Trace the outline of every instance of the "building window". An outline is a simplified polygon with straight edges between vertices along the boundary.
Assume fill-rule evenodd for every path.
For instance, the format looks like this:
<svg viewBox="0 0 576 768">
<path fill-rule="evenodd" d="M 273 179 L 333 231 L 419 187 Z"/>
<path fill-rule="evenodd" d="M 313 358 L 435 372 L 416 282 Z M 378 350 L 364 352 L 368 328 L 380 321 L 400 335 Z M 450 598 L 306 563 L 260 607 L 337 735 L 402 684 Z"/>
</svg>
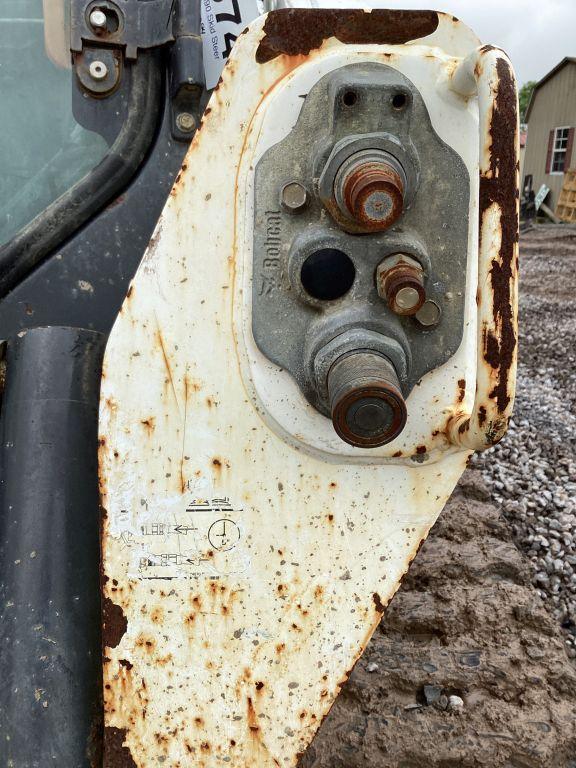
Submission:
<svg viewBox="0 0 576 768">
<path fill-rule="evenodd" d="M 554 138 L 551 173 L 556 174 L 561 174 L 564 172 L 570 127 L 559 127 L 554 129 Z"/>
</svg>

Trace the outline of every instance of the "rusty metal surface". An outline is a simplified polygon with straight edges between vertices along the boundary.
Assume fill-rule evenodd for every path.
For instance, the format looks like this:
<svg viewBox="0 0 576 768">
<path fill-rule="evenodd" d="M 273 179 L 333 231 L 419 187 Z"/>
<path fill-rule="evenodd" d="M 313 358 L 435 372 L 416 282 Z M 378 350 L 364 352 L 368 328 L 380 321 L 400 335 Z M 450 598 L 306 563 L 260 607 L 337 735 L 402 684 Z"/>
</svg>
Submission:
<svg viewBox="0 0 576 768">
<path fill-rule="evenodd" d="M 384 260 L 378 267 L 376 276 L 378 292 L 382 299 L 386 300 L 391 309 L 398 315 L 415 315 L 424 303 L 426 299 L 422 267 L 416 260 L 404 254 L 397 254 Z M 407 291 L 409 300 L 402 300 L 403 295 L 405 296 Z"/>
<path fill-rule="evenodd" d="M 343 198 L 347 212 L 362 225 L 370 230 L 378 231 L 388 228 L 400 217 L 403 207 L 404 183 L 399 173 L 391 166 L 384 162 L 367 161 L 358 163 L 345 171 L 341 182 Z"/>
<path fill-rule="evenodd" d="M 435 32 L 439 23 L 439 14 L 434 11 L 414 11 L 374 10 L 370 13 L 360 10 L 282 9 L 269 14 L 263 28 L 265 33 L 258 46 L 256 56 L 258 63 L 265 63 L 280 55 L 297 56 L 306 56 L 312 51 L 318 49 L 327 38 L 334 37 L 342 43 L 350 44 L 397 45 L 429 36 Z"/>
<path fill-rule="evenodd" d="M 245 313 L 252 263 L 249 205 L 257 146 L 265 131 L 265 113 L 300 67 L 319 66 L 345 48 L 363 56 L 383 54 L 343 45 L 332 37 L 306 59 L 300 54 L 267 57 L 265 65 L 254 60 L 272 16 L 238 39 L 111 335 L 106 354 L 102 384 L 100 434 L 100 477 L 103 512 L 104 680 L 106 735 L 104 768 L 149 768 L 156 765 L 184 768 L 295 766 L 367 643 L 392 595 L 462 472 L 470 454 L 468 446 L 449 446 L 445 423 L 472 404 L 475 341 L 466 330 L 462 356 L 417 387 L 408 407 L 417 416 L 448 390 L 451 406 L 437 415 L 438 427 L 405 456 L 401 450 L 373 459 L 306 446 L 309 412 L 298 404 L 292 434 L 271 415 L 275 403 L 286 400 L 280 377 L 267 401 L 263 363 L 254 350 Z M 430 45 L 444 45 L 448 56 L 464 56 L 474 45 L 471 35 L 455 21 L 441 15 L 437 35 L 430 36 Z M 423 69 L 433 66 L 409 52 Z"/>
<path fill-rule="evenodd" d="M 392 441 L 404 428 L 407 417 L 407 410 L 395 369 L 383 355 L 363 351 L 343 355 L 332 365 L 328 375 L 328 386 L 333 424 L 341 438 L 352 445 L 363 447 L 377 447 Z"/>
<path fill-rule="evenodd" d="M 517 90 L 513 69 L 505 53 L 491 46 L 485 46 L 462 63 L 460 71 L 455 74 L 455 89 L 465 93 L 474 87 L 478 89 L 480 109 L 479 264 L 477 300 L 479 314 L 478 323 L 478 362 L 476 399 L 471 414 L 457 414 L 450 427 L 453 442 L 481 449 L 497 443 L 506 432 L 513 405 L 517 360 L 517 327 L 519 232 L 519 139 Z"/>
</svg>

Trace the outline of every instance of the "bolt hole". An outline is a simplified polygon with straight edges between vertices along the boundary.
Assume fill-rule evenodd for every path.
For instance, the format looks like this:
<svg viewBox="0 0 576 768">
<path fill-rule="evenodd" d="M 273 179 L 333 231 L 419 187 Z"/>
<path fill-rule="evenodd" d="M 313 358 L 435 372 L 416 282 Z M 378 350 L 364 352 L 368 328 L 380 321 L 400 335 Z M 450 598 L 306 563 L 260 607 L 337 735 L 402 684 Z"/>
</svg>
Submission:
<svg viewBox="0 0 576 768">
<path fill-rule="evenodd" d="M 407 95 L 403 93 L 396 93 L 392 98 L 392 105 L 394 109 L 399 111 L 404 109 L 406 107 L 408 100 Z"/>
<path fill-rule="evenodd" d="M 107 29 L 110 34 L 113 34 L 117 32 L 120 26 L 120 22 L 117 13 L 110 9 L 106 11 L 107 19 Z"/>
<path fill-rule="evenodd" d="M 358 96 L 356 92 L 352 90 L 347 90 L 343 95 L 343 102 L 345 106 L 350 107 L 354 106 L 358 100 Z"/>
<path fill-rule="evenodd" d="M 355 267 L 350 258 L 343 252 L 337 249 L 325 248 L 314 252 L 307 257 L 302 266 L 300 275 L 302 285 L 307 293 L 312 297 L 319 300 L 328 301 L 338 299 L 347 293 L 353 285 L 355 277 Z"/>
</svg>

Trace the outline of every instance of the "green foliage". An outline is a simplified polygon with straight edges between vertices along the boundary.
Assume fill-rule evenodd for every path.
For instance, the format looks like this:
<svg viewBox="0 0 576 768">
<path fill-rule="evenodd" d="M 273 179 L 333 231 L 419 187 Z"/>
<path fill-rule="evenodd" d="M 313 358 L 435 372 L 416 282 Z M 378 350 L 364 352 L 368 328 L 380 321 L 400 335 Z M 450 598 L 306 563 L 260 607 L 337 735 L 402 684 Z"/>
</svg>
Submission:
<svg viewBox="0 0 576 768">
<path fill-rule="evenodd" d="M 519 102 L 520 122 L 525 123 L 526 112 L 533 90 L 537 83 L 536 81 L 528 81 L 522 85 L 519 91 Z"/>
</svg>

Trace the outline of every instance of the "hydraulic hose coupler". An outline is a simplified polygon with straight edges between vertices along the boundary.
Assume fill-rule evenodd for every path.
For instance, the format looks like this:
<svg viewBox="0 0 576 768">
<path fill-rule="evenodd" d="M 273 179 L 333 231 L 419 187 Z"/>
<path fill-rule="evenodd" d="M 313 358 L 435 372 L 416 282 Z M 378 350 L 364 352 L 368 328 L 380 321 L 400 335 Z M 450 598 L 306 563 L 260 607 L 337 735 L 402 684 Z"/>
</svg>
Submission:
<svg viewBox="0 0 576 768">
<path fill-rule="evenodd" d="M 399 380 L 393 365 L 384 355 L 367 350 L 358 350 L 343 355 L 334 362 L 329 371 L 327 383 L 332 421 L 337 434 L 345 441 L 353 446 L 373 448 L 381 446 L 392 441 L 404 428 L 407 416 L 406 404 L 401 391 Z"/>
</svg>

